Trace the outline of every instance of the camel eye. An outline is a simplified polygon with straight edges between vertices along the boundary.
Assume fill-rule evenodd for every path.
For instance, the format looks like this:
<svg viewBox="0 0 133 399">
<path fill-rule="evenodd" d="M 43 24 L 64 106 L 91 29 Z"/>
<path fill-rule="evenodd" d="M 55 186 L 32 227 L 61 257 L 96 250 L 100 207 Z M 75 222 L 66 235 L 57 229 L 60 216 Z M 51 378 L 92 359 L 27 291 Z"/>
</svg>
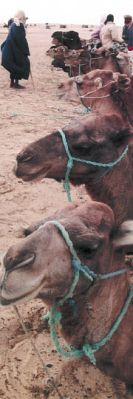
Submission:
<svg viewBox="0 0 133 399">
<path fill-rule="evenodd" d="M 82 144 L 77 144 L 76 146 L 76 143 L 73 147 L 73 149 L 81 154 L 86 154 L 87 152 L 87 154 L 91 153 L 92 149 L 92 146 L 87 143 L 80 143 Z"/>
<path fill-rule="evenodd" d="M 91 248 L 87 248 L 89 249 L 85 249 L 82 251 L 84 254 L 86 259 L 91 259 L 95 254 L 96 250 L 95 250 Z"/>
<path fill-rule="evenodd" d="M 92 259 L 94 257 L 100 246 L 100 242 L 97 242 L 97 243 L 90 245 L 85 244 L 84 248 L 82 245 L 80 248 L 78 248 L 82 253 L 84 255 L 85 259 Z"/>
<path fill-rule="evenodd" d="M 83 251 L 85 255 L 86 259 L 89 259 L 93 257 L 96 253 L 99 247 L 98 243 L 97 245 L 93 246 L 95 247 L 90 247 L 83 249 Z"/>
</svg>

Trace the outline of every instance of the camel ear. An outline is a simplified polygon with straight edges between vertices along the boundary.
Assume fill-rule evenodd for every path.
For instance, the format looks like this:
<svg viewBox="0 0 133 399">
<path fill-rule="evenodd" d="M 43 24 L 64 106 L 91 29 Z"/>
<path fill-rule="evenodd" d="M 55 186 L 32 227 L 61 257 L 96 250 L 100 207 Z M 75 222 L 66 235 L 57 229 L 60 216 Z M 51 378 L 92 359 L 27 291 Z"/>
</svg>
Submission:
<svg viewBox="0 0 133 399">
<path fill-rule="evenodd" d="M 128 127 L 127 128 L 119 130 L 120 131 L 111 132 L 110 139 L 117 147 L 120 147 L 121 145 L 125 145 L 133 142 L 133 129 Z"/>
<path fill-rule="evenodd" d="M 130 250 L 132 253 L 133 247 L 133 221 L 131 220 L 122 223 L 121 225 L 115 233 L 113 239 L 113 243 L 116 248 L 123 248 L 129 252 Z"/>
</svg>

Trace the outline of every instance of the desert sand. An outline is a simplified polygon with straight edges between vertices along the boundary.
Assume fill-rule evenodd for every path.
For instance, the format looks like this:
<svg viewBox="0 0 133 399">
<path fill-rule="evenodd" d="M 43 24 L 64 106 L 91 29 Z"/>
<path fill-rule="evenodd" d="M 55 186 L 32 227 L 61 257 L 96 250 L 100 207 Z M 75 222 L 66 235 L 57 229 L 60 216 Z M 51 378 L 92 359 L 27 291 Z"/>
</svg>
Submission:
<svg viewBox="0 0 133 399">
<path fill-rule="evenodd" d="M 14 243 L 18 242 L 22 236 L 22 228 L 46 215 L 50 215 L 67 204 L 67 200 L 63 185 L 51 180 L 44 179 L 40 182 L 25 183 L 14 176 L 13 169 L 17 153 L 27 144 L 41 137 L 50 133 L 56 128 L 65 126 L 73 118 L 78 118 L 83 115 L 82 105 L 78 107 L 57 99 L 57 85 L 63 80 L 67 78 L 66 74 L 62 71 L 51 69 L 51 60 L 46 54 L 46 50 L 51 46 L 51 35 L 53 31 L 58 30 L 60 26 L 54 26 L 47 31 L 43 25 L 27 28 L 27 38 L 29 43 L 31 64 L 33 80 L 29 78 L 28 82 L 22 82 L 25 86 L 25 90 L 15 90 L 9 88 L 9 73 L 0 66 L 0 107 L 1 111 L 0 132 L 0 249 L 1 255 Z M 78 399 L 89 398 L 93 399 L 122 398 L 130 399 L 133 397 L 125 390 L 125 385 L 106 376 L 85 360 L 71 361 L 63 358 L 57 354 L 50 337 L 49 328 L 42 320 L 42 315 L 47 312 L 44 303 L 37 299 L 28 303 L 17 306 L 27 330 L 25 334 L 13 306 L 0 308 L 0 399 L 30 399 L 34 398 L 43 399 L 47 398 Z M 72 188 L 73 199 L 79 202 L 89 200 L 82 185 L 81 189 Z M 71 29 L 78 30 L 81 38 L 89 38 L 89 31 L 78 26 L 67 26 L 67 30 Z M 0 29 L 0 44 L 4 40 L 7 34 L 6 29 Z M 36 346 L 36 351 L 33 346 L 33 342 Z M 53 382 L 55 381 L 56 389 Z"/>
</svg>

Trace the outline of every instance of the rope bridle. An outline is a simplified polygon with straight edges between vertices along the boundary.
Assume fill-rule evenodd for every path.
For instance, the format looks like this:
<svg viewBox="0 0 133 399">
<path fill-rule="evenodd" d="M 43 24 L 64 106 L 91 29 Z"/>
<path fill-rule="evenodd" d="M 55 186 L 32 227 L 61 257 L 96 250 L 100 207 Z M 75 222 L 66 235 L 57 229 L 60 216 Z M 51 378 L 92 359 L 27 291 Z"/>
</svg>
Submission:
<svg viewBox="0 0 133 399">
<path fill-rule="evenodd" d="M 99 97 L 95 96 L 97 97 L 90 96 L 90 94 L 96 93 L 98 91 L 105 88 L 106 87 L 111 84 L 114 83 L 114 80 L 109 81 L 107 84 L 106 84 L 101 87 L 97 87 L 96 89 L 86 93 L 87 94 L 85 94 L 81 96 L 80 94 L 80 98 L 102 98 L 108 97 L 111 95 L 109 94 L 108 94 L 104 96 L 99 96 L 101 97 L 97 96 Z M 76 83 L 76 78 L 75 80 L 76 84 L 79 85 L 77 81 Z M 89 97 L 88 96 L 89 94 Z"/>
<path fill-rule="evenodd" d="M 133 296 L 133 285 L 129 285 L 129 291 L 124 304 L 122 308 L 115 321 L 111 327 L 108 333 L 99 341 L 91 344 L 87 343 L 83 344 L 82 349 L 77 349 L 68 345 L 67 346 L 67 350 L 63 349 L 60 344 L 59 339 L 56 333 L 56 324 L 61 324 L 61 320 L 62 316 L 61 312 L 57 310 L 64 305 L 64 304 L 68 299 L 72 299 L 74 292 L 79 280 L 80 274 L 81 272 L 91 283 L 91 285 L 95 283 L 95 281 L 107 279 L 119 276 L 127 272 L 126 268 L 119 269 L 115 271 L 107 273 L 102 274 L 98 274 L 94 272 L 86 265 L 82 264 L 74 248 L 67 231 L 62 224 L 55 220 L 49 221 L 39 227 L 41 228 L 49 224 L 55 225 L 61 234 L 63 238 L 69 249 L 72 256 L 72 260 L 71 264 L 74 271 L 73 281 L 67 292 L 62 299 L 58 300 L 55 306 L 52 307 L 46 316 L 42 317 L 45 319 L 47 318 L 49 321 L 51 337 L 56 348 L 57 352 L 66 357 L 80 357 L 86 355 L 89 359 L 92 364 L 96 365 L 96 361 L 94 353 L 107 344 L 119 327 L 124 317 L 127 312 L 132 300 Z"/>
<path fill-rule="evenodd" d="M 103 89 L 112 83 L 114 83 L 114 80 L 108 82 L 108 83 L 101 87 L 97 87 L 95 90 L 88 92 L 83 95 L 80 94 L 80 91 L 79 84 L 76 80 L 75 78 L 75 80 L 76 86 L 79 97 L 82 104 L 84 106 L 86 110 L 86 112 L 91 112 L 92 110 L 92 109 L 89 105 L 89 107 L 85 105 L 83 99 L 88 99 L 86 98 L 93 99 L 102 99 L 107 98 L 111 96 L 110 93 L 106 95 L 100 96 L 91 96 L 91 94 L 95 93 L 99 90 Z"/>
<path fill-rule="evenodd" d="M 82 163 L 86 165 L 91 165 L 95 167 L 109 168 L 110 169 L 115 166 L 124 158 L 127 153 L 128 149 L 128 144 L 125 148 L 120 156 L 114 161 L 106 163 L 99 162 L 88 160 L 81 159 L 76 157 L 73 157 L 70 152 L 66 138 L 64 131 L 62 129 L 58 129 L 59 132 L 61 136 L 65 151 L 68 158 L 67 164 L 67 168 L 65 176 L 64 187 L 67 194 L 68 200 L 70 202 L 72 201 L 71 197 L 70 188 L 69 177 L 75 161 L 76 162 Z"/>
</svg>

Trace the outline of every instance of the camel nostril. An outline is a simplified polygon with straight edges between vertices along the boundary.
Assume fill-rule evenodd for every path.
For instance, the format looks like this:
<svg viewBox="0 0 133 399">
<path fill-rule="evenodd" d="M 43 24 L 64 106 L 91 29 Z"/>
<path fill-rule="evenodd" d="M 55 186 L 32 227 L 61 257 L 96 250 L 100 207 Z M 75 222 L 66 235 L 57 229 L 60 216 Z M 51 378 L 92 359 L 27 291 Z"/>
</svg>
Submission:
<svg viewBox="0 0 133 399">
<path fill-rule="evenodd" d="M 18 170 L 18 168 L 17 161 L 13 168 L 13 172 L 15 175 L 15 176 L 19 178 L 20 177 L 24 174 L 20 173 L 22 172 Z"/>
<path fill-rule="evenodd" d="M 58 85 L 58 89 L 60 89 L 64 87 L 64 85 L 65 84 L 61 83 Z"/>
<path fill-rule="evenodd" d="M 3 260 L 4 266 L 6 269 L 6 270 L 10 270 L 12 267 L 13 262 L 13 258 L 11 256 L 9 257 L 10 256 L 5 256 Z"/>
<path fill-rule="evenodd" d="M 19 162 L 21 159 L 21 155 L 19 153 L 16 157 L 16 161 Z"/>
<path fill-rule="evenodd" d="M 29 236 L 32 232 L 29 227 L 27 227 L 23 229 L 23 233 L 25 237 Z"/>
<path fill-rule="evenodd" d="M 13 269 L 18 269 L 22 267 L 29 266 L 35 259 L 35 255 L 34 253 L 30 254 L 29 252 L 29 254 L 18 256 L 16 258 L 13 256 L 6 256 L 4 259 L 4 265 L 7 272 L 15 270 Z"/>
<path fill-rule="evenodd" d="M 17 162 L 19 163 L 24 162 L 22 163 L 27 162 L 28 162 L 32 160 L 34 156 L 33 153 L 29 152 L 23 152 L 25 153 L 18 154 L 16 158 Z"/>
</svg>

